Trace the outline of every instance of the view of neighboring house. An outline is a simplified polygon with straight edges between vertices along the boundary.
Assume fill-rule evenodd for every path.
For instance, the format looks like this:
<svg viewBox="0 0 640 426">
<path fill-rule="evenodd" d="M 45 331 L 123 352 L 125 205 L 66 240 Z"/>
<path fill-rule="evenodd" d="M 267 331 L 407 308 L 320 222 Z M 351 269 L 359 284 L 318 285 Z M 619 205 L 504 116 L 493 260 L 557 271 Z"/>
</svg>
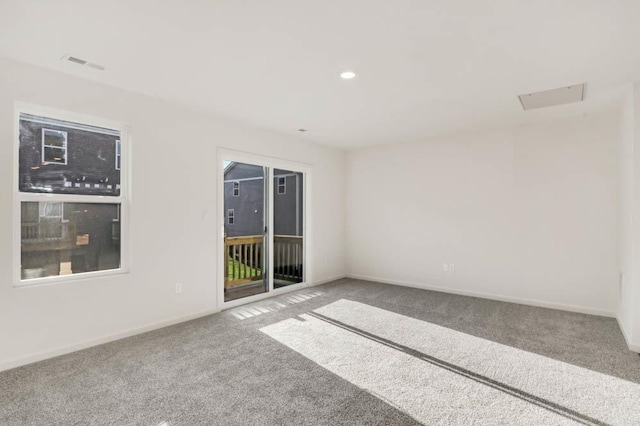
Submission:
<svg viewBox="0 0 640 426">
<path fill-rule="evenodd" d="M 303 173 L 278 169 L 274 169 L 273 180 L 266 191 L 265 184 L 265 169 L 260 166 L 235 162 L 225 164 L 224 176 L 225 250 L 226 254 L 225 289 L 236 288 L 240 286 L 257 286 L 253 291 L 260 292 L 265 260 L 263 248 L 264 244 L 263 234 L 269 222 L 265 217 L 265 194 L 272 190 L 273 196 L 273 217 L 274 221 L 273 238 L 273 272 L 276 288 L 304 281 L 303 268 L 304 261 L 303 254 L 304 232 L 303 209 Z M 225 294 L 228 300 L 252 293 L 245 289 L 245 293 Z"/>
<path fill-rule="evenodd" d="M 262 235 L 264 228 L 264 172 L 263 167 L 241 163 L 231 162 L 224 169 L 224 180 L 225 234 L 229 237 Z M 274 195 L 274 235 L 303 236 L 303 179 L 302 174 L 284 170 L 274 169 L 274 181 L 270 188 Z"/>
<path fill-rule="evenodd" d="M 120 205 L 116 200 L 121 191 L 120 178 L 121 153 L 120 132 L 25 114 L 21 114 L 19 140 L 19 191 L 25 193 L 52 193 L 51 201 L 21 201 L 21 268 L 23 278 L 30 278 L 118 268 L 120 264 Z M 93 203 L 91 198 L 97 196 L 114 196 L 114 203 Z M 78 195 L 78 202 L 56 200 L 57 195 Z"/>
</svg>

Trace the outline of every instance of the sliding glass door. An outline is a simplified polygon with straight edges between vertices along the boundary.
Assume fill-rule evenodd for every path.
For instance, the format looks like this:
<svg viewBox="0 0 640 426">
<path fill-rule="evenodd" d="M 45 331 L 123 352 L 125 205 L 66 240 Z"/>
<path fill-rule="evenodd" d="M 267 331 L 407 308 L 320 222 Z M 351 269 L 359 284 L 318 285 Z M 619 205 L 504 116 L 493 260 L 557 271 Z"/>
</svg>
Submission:
<svg viewBox="0 0 640 426">
<path fill-rule="evenodd" d="M 262 164 L 258 161 L 245 161 L 243 156 L 221 155 L 223 171 L 222 181 L 223 195 L 221 205 L 224 222 L 222 226 L 222 239 L 223 303 L 260 295 L 305 282 L 305 172 L 274 167 L 266 161 Z"/>
<path fill-rule="evenodd" d="M 266 226 L 268 209 L 264 209 L 268 197 L 265 183 L 268 171 L 266 167 L 227 160 L 225 164 L 224 175 L 224 207 L 223 212 L 225 216 L 224 231 L 224 302 L 267 292 L 268 290 L 266 251 Z"/>
</svg>

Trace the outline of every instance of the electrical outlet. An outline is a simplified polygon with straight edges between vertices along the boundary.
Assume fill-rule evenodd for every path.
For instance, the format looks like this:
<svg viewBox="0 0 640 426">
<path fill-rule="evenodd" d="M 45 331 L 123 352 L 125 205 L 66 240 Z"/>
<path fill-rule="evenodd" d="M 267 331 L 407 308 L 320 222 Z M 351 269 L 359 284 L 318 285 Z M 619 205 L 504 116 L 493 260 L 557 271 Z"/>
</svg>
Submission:
<svg viewBox="0 0 640 426">
<path fill-rule="evenodd" d="M 175 286 L 175 290 L 176 294 L 182 293 L 182 284 L 180 283 L 176 283 Z"/>
<path fill-rule="evenodd" d="M 453 264 L 449 264 L 449 272 L 455 272 L 455 264 L 451 263 Z"/>
<path fill-rule="evenodd" d="M 443 271 L 445 272 L 449 272 L 449 265 L 445 263 L 444 265 L 443 263 Z"/>
</svg>

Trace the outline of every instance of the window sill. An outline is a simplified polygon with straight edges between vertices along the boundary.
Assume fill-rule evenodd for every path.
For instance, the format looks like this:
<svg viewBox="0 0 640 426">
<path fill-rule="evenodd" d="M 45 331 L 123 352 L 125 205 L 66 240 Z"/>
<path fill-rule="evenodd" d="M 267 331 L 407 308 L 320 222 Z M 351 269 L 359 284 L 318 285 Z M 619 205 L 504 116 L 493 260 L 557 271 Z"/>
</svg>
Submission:
<svg viewBox="0 0 640 426">
<path fill-rule="evenodd" d="M 13 288 L 26 288 L 59 284 L 71 283 L 76 281 L 91 280 L 122 275 L 127 275 L 131 272 L 123 267 L 119 269 L 115 269 L 99 271 L 76 273 L 78 274 L 63 275 L 35 278 L 24 280 L 21 279 L 13 283 Z"/>
</svg>

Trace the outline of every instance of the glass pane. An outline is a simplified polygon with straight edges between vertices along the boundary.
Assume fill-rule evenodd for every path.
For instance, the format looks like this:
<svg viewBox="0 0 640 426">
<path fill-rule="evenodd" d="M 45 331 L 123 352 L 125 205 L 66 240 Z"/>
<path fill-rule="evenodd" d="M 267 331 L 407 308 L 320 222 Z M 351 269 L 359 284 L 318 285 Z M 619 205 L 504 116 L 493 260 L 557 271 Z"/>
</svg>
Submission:
<svg viewBox="0 0 640 426">
<path fill-rule="evenodd" d="M 66 144 L 67 134 L 68 133 L 60 131 L 47 129 L 43 129 L 43 135 L 44 145 L 48 146 L 65 148 Z"/>
<path fill-rule="evenodd" d="M 224 246 L 224 263 L 225 267 L 224 300 L 228 301 L 263 293 L 268 291 L 265 269 L 266 258 L 264 239 L 265 209 L 265 169 L 261 166 L 242 163 L 225 161 L 224 178 L 224 212 L 226 212 Z"/>
<path fill-rule="evenodd" d="M 275 169 L 274 174 L 274 249 L 274 289 L 305 281 L 303 267 L 304 262 L 303 249 L 304 245 L 303 198 L 303 184 L 304 174 L 297 172 Z"/>
<path fill-rule="evenodd" d="M 116 142 L 121 138 L 119 131 L 25 114 L 20 114 L 19 131 L 19 191 L 24 192 L 40 192 L 49 193 L 116 196 L 120 195 L 120 156 Z"/>
<path fill-rule="evenodd" d="M 21 202 L 21 274 L 23 280 L 49 276 L 66 275 L 94 271 L 116 269 L 120 268 L 121 257 L 120 240 L 120 204 L 110 204 L 44 202 Z"/>
<path fill-rule="evenodd" d="M 49 165 L 48 163 L 65 164 L 67 163 L 66 158 L 66 149 L 46 146 L 43 149 L 44 154 L 43 155 L 43 166 Z"/>
</svg>

